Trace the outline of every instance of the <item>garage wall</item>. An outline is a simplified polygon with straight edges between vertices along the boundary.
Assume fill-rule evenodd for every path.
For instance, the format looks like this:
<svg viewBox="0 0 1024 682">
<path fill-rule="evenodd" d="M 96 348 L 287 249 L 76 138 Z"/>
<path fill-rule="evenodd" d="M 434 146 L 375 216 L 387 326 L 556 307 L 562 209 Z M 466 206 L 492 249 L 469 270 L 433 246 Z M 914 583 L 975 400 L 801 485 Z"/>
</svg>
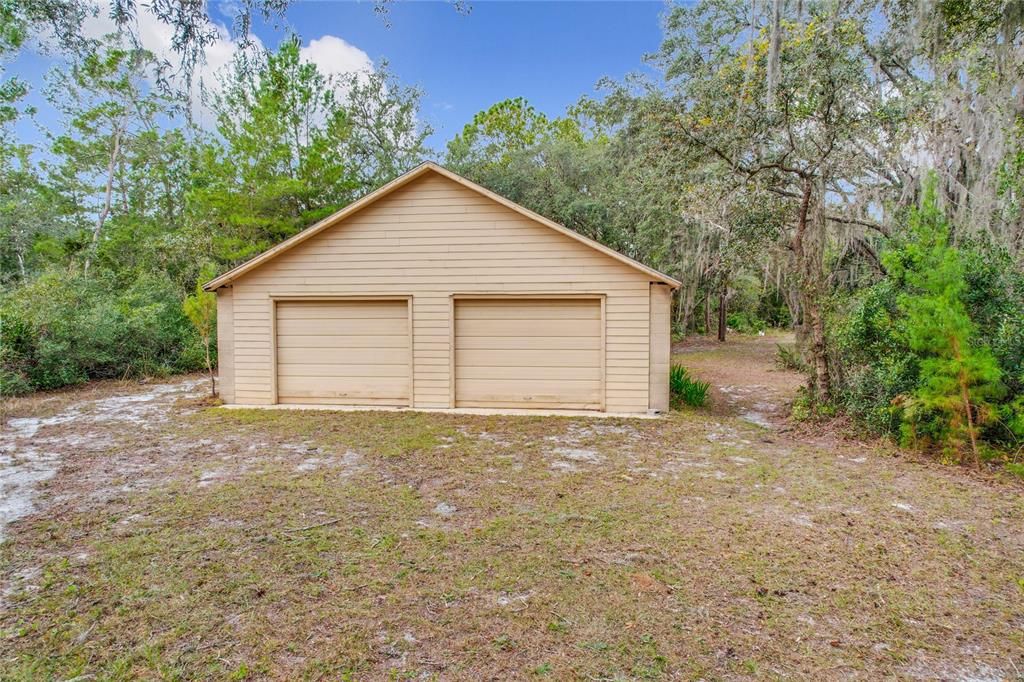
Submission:
<svg viewBox="0 0 1024 682">
<path fill-rule="evenodd" d="M 235 403 L 264 404 L 272 403 L 271 322 L 271 295 L 413 295 L 414 406 L 442 408 L 450 407 L 449 367 L 451 294 L 477 293 L 606 293 L 606 410 L 643 413 L 648 409 L 650 377 L 648 332 L 650 304 L 649 276 L 501 205 L 441 175 L 430 172 L 243 276 L 233 284 Z"/>
<path fill-rule="evenodd" d="M 234 378 L 233 293 L 232 287 L 225 287 L 217 291 L 217 331 L 219 396 L 226 403 L 235 403 Z"/>
<path fill-rule="evenodd" d="M 669 397 L 668 375 L 671 362 L 671 313 L 672 291 L 669 286 L 659 283 L 650 283 L 650 318 L 651 322 L 650 345 L 650 409 L 664 412 L 669 409 Z"/>
</svg>

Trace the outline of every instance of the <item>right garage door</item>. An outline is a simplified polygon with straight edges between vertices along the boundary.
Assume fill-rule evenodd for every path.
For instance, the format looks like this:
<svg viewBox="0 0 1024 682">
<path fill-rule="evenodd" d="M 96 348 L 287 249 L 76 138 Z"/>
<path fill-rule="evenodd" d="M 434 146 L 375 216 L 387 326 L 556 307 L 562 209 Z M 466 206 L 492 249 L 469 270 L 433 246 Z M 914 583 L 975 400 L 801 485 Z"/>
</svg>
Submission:
<svg viewBox="0 0 1024 682">
<path fill-rule="evenodd" d="M 459 299 L 455 303 L 455 407 L 579 409 L 603 409 L 603 354 L 601 301 L 596 299 Z"/>
</svg>

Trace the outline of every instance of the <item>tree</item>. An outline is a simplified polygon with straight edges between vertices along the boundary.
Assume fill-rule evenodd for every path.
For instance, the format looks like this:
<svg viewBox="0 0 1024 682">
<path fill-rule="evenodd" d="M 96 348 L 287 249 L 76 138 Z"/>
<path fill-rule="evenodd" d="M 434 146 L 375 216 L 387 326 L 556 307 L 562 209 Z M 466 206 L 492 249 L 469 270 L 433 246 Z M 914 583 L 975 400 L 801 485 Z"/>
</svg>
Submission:
<svg viewBox="0 0 1024 682">
<path fill-rule="evenodd" d="M 988 346 L 976 338 L 976 327 L 969 315 L 964 300 L 967 284 L 958 249 L 950 244 L 950 228 L 937 206 L 935 183 L 932 179 L 925 189 L 921 207 L 912 212 L 909 226 L 910 240 L 903 249 L 887 253 L 884 259 L 891 276 L 902 282 L 906 290 L 899 297 L 899 308 L 905 317 L 908 346 L 921 356 L 920 367 L 921 377 L 913 396 L 900 402 L 907 441 L 918 440 L 920 426 L 933 417 L 938 424 L 930 429 L 932 437 L 962 460 L 967 445 L 974 465 L 979 465 L 979 435 L 981 427 L 997 415 L 991 400 L 1002 396 L 1001 370 Z"/>
<path fill-rule="evenodd" d="M 213 258 L 222 263 L 236 265 L 353 201 L 360 186 L 358 167 L 349 152 L 353 124 L 337 93 L 337 82 L 321 73 L 314 64 L 301 61 L 299 39 L 293 36 L 285 40 L 276 52 L 264 55 L 254 69 L 247 65 L 246 57 L 239 55 L 210 105 L 216 115 L 219 139 L 206 139 L 199 150 L 194 188 L 190 192 L 190 218 L 213 233 Z"/>
<path fill-rule="evenodd" d="M 373 72 L 350 74 L 341 78 L 344 103 L 351 125 L 350 133 L 345 147 L 361 183 L 360 192 L 368 192 L 391 180 L 419 164 L 429 153 L 425 142 L 434 130 L 419 121 L 419 110 L 422 93 L 419 88 L 402 86 L 389 70 L 386 61 Z"/>
<path fill-rule="evenodd" d="M 202 284 L 215 276 L 215 272 L 211 267 L 203 271 L 197 284 L 194 293 L 185 298 L 182 305 L 183 310 L 198 334 L 205 353 L 205 361 L 211 384 L 211 397 L 216 397 L 216 387 L 212 361 L 211 347 L 216 333 L 217 302 L 215 293 L 202 290 Z"/>
<path fill-rule="evenodd" d="M 927 8 L 915 0 L 897 0 L 885 6 L 886 27 L 870 49 L 871 67 L 883 71 L 892 84 L 893 103 L 917 134 L 895 159 L 900 172 L 907 176 L 906 187 L 915 191 L 925 182 L 924 172 L 934 173 L 937 179 L 937 199 L 949 218 L 954 237 L 983 235 L 1019 255 L 1024 247 L 1024 170 L 1019 161 L 1024 148 L 1024 5 L 1018 0 L 939 1 Z"/>
<path fill-rule="evenodd" d="M 195 68 L 203 62 L 206 49 L 222 38 L 224 28 L 221 22 L 210 15 L 208 3 L 167 0 L 143 3 L 136 0 L 107 0 L 98 6 L 94 0 L 1 0 L 0 5 L 0 50 L 2 50 L 4 34 L 16 28 L 22 34 L 31 29 L 41 34 L 50 34 L 61 50 L 69 54 L 83 56 L 95 51 L 96 41 L 87 37 L 83 31 L 84 20 L 104 12 L 114 23 L 118 35 L 124 38 L 126 44 L 138 49 L 143 48 L 144 37 L 138 15 L 143 12 L 171 31 L 171 45 L 178 59 L 162 59 L 154 73 L 163 94 L 190 92 Z M 234 11 L 233 28 L 239 43 L 247 48 L 253 45 L 251 30 L 254 17 L 270 20 L 283 20 L 293 0 L 248 0 L 231 7 Z M 389 6 L 395 0 L 373 0 L 374 11 L 389 26 Z M 452 6 L 458 13 L 468 14 L 472 7 L 464 0 L 453 0 Z"/>
<path fill-rule="evenodd" d="M 507 168 L 515 155 L 533 149 L 542 143 L 555 139 L 565 139 L 581 141 L 582 135 L 576 122 L 571 119 L 560 119 L 550 120 L 521 97 L 499 101 L 487 109 L 477 113 L 447 145 L 447 163 L 454 169 L 464 172 L 472 170 L 478 173 L 491 169 Z"/>
<path fill-rule="evenodd" d="M 802 320 L 813 368 L 813 385 L 817 399 L 827 403 L 832 396 L 823 302 L 827 294 L 826 257 L 830 224 L 857 225 L 883 231 L 884 227 L 866 217 L 870 203 L 861 198 L 861 188 L 874 190 L 875 181 L 863 150 L 882 145 L 880 109 L 885 101 L 884 90 L 864 68 L 870 9 L 827 3 L 792 9 L 783 18 L 761 15 L 732 0 L 707 0 L 693 7 L 675 7 L 668 17 L 665 41 L 659 57 L 673 92 L 674 111 L 663 111 L 660 128 L 670 146 L 701 151 L 696 162 L 731 176 L 734 182 L 721 185 L 729 193 L 738 182 L 785 199 L 791 205 L 790 236 L 787 246 L 792 256 Z"/>
<path fill-rule="evenodd" d="M 142 50 L 121 48 L 117 36 L 108 36 L 107 41 L 98 51 L 73 64 L 69 71 L 55 70 L 52 74 L 49 97 L 54 105 L 64 113 L 66 130 L 53 141 L 53 150 L 61 162 L 51 167 L 53 182 L 69 195 L 70 203 L 79 206 L 79 217 L 94 212 L 89 240 L 84 250 L 82 272 L 87 275 L 95 257 L 107 222 L 115 208 L 114 195 L 118 175 L 123 173 L 126 149 L 145 130 L 154 129 L 156 116 L 165 111 L 169 100 L 144 88 L 143 79 L 153 62 L 153 55 Z"/>
<path fill-rule="evenodd" d="M 34 268 L 33 262 L 38 240 L 46 236 L 55 218 L 54 204 L 49 200 L 50 193 L 37 173 L 31 159 L 32 149 L 29 145 L 9 145 L 0 149 L 0 240 L 0 284 L 15 281 L 27 281 Z"/>
</svg>

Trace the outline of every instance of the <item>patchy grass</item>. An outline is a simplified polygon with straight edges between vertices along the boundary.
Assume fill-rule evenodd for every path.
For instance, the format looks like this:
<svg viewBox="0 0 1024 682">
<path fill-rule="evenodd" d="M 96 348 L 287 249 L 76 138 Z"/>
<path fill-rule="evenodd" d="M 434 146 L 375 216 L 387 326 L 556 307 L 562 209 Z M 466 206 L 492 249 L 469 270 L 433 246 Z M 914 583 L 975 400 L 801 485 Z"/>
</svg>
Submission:
<svg viewBox="0 0 1024 682">
<path fill-rule="evenodd" d="M 105 439 L 95 450 L 65 452 L 61 471 L 41 488 L 41 512 L 12 525 L 0 554 L 5 590 L 0 610 L 0 678 L 32 680 L 94 675 L 98 679 L 526 679 L 961 678 L 986 674 L 1011 677 L 1024 662 L 1024 498 L 1017 488 L 847 444 L 799 442 L 731 416 L 683 413 L 659 421 L 465 416 L 412 413 L 218 410 L 177 398 L 167 404 L 167 419 L 136 428 L 79 420 L 41 428 L 37 438 L 60 442 L 75 428 Z"/>
</svg>

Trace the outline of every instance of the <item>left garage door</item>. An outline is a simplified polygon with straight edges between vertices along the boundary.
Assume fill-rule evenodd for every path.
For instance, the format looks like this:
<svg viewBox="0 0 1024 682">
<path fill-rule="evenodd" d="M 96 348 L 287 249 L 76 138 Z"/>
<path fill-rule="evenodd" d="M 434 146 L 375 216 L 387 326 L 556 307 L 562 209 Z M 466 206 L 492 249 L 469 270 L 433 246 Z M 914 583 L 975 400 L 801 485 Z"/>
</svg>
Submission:
<svg viewBox="0 0 1024 682">
<path fill-rule="evenodd" d="M 378 301 L 279 301 L 276 305 L 277 388 L 278 402 L 295 404 L 384 405 L 406 406 L 411 404 L 411 357 L 409 339 L 408 301 L 404 300 Z"/>
</svg>

